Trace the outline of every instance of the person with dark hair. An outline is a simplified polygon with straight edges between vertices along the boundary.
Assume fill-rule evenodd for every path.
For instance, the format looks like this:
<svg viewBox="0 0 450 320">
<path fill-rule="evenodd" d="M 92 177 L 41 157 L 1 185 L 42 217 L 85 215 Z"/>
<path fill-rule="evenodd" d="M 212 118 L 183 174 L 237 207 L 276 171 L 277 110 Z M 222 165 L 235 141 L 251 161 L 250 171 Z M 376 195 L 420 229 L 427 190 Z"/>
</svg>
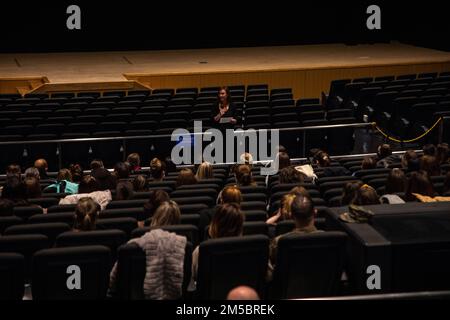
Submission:
<svg viewBox="0 0 450 320">
<path fill-rule="evenodd" d="M 81 179 L 82 181 L 83 174 L 83 170 L 80 164 L 70 164 L 69 167 L 72 177 L 72 182 L 76 183 L 80 183 Z"/>
<path fill-rule="evenodd" d="M 117 183 L 116 189 L 115 200 L 128 200 L 132 199 L 134 194 L 133 187 L 132 183 L 128 181 L 121 181 Z"/>
<path fill-rule="evenodd" d="M 241 164 L 240 166 L 239 164 L 235 171 L 235 178 L 237 186 L 256 186 L 256 182 L 253 180 L 252 171 L 250 166 L 245 164 Z"/>
<path fill-rule="evenodd" d="M 7 177 L 14 176 L 19 176 L 17 177 L 21 178 L 21 167 L 19 165 L 15 164 L 10 164 L 12 165 L 8 165 L 8 167 L 6 169 L 6 175 Z"/>
<path fill-rule="evenodd" d="M 79 199 L 76 206 L 75 211 L 75 224 L 73 228 L 74 231 L 90 231 L 96 229 L 96 225 L 97 217 L 100 211 L 100 207 L 98 203 L 95 202 L 92 198 L 88 197 L 84 197 Z"/>
<path fill-rule="evenodd" d="M 377 164 L 374 158 L 369 156 L 365 156 L 363 159 L 363 160 L 361 163 L 361 169 L 364 170 L 375 169 Z"/>
<path fill-rule="evenodd" d="M 320 232 L 314 225 L 315 220 L 314 218 L 317 212 L 312 201 L 310 197 L 298 194 L 294 197 L 290 206 L 291 216 L 295 223 L 295 227 L 292 231 L 282 235 L 276 237 L 271 241 L 269 253 L 269 257 L 268 278 L 271 279 L 272 278 L 272 274 L 276 264 L 277 252 L 278 243 L 281 237 L 291 234 L 298 234 Z"/>
<path fill-rule="evenodd" d="M 59 205 L 72 204 L 76 204 L 82 198 L 88 197 L 91 198 L 100 205 L 102 211 L 104 210 L 108 204 L 112 199 L 111 190 L 103 190 L 105 191 L 100 190 L 98 182 L 95 178 L 90 175 L 85 175 L 82 179 L 79 184 L 78 194 L 69 195 L 64 198 L 60 200 Z"/>
<path fill-rule="evenodd" d="M 322 177 L 326 177 L 341 176 L 349 175 L 352 173 L 343 167 L 337 166 L 339 167 L 335 167 L 331 166 L 331 160 L 328 154 L 329 153 L 327 153 L 323 151 L 319 151 L 315 156 L 317 166 L 318 165 L 319 169 L 322 169 Z"/>
<path fill-rule="evenodd" d="M 208 234 L 210 239 L 216 239 L 220 238 L 241 236 L 243 232 L 243 225 L 245 218 L 244 214 L 242 213 L 238 204 L 234 203 L 227 203 L 217 207 L 214 215 L 208 229 Z M 192 257 L 192 276 L 189 290 L 195 290 L 198 270 L 199 252 L 199 246 L 197 246 L 193 252 Z"/>
<path fill-rule="evenodd" d="M 185 168 L 180 171 L 176 181 L 176 186 L 179 187 L 183 185 L 188 185 L 197 184 L 197 180 L 194 174 L 191 169 L 190 169 Z"/>
<path fill-rule="evenodd" d="M 402 170 L 398 168 L 393 168 L 389 173 L 386 182 L 385 194 L 391 194 L 403 192 L 405 191 L 406 182 L 406 178 L 405 174 Z"/>
<path fill-rule="evenodd" d="M 48 164 L 46 160 L 41 158 L 42 159 L 37 159 L 34 163 L 34 167 L 39 170 L 40 178 L 40 179 L 45 180 L 43 179 L 48 179 L 47 170 L 48 172 Z"/>
<path fill-rule="evenodd" d="M 278 169 L 281 170 L 290 166 L 291 166 L 291 163 L 289 155 L 285 152 L 279 152 L 277 155 L 278 165 Z"/>
<path fill-rule="evenodd" d="M 24 179 L 24 183 L 26 188 L 26 197 L 27 199 L 40 198 L 42 195 L 41 189 L 40 185 L 39 180 L 34 177 L 29 177 Z"/>
<path fill-rule="evenodd" d="M 427 144 L 423 146 L 423 154 L 429 156 L 436 156 L 436 146 L 433 144 Z"/>
<path fill-rule="evenodd" d="M 425 155 L 420 158 L 420 170 L 427 172 L 427 173 L 429 177 L 442 175 L 441 174 L 440 166 L 437 160 L 434 156 Z"/>
<path fill-rule="evenodd" d="M 14 206 L 28 206 L 26 186 L 18 175 L 12 175 L 7 177 L 6 183 L 2 190 L 2 198 L 10 200 Z"/>
<path fill-rule="evenodd" d="M 345 206 L 351 204 L 355 196 L 356 192 L 363 184 L 361 181 L 352 181 L 346 183 L 343 189 L 341 200 L 341 206 Z"/>
<path fill-rule="evenodd" d="M 442 143 L 437 145 L 436 158 L 438 164 L 440 165 L 449 163 L 449 159 L 450 151 L 449 145 L 446 143 Z"/>
<path fill-rule="evenodd" d="M 152 177 L 153 181 L 162 181 L 165 175 L 165 167 L 164 162 L 163 162 L 157 158 L 153 158 L 150 163 L 150 176 Z"/>
<path fill-rule="evenodd" d="M 220 129 L 232 128 L 237 122 L 235 115 L 235 105 L 231 102 L 231 98 L 229 90 L 227 87 L 220 87 L 218 94 L 218 102 L 212 111 L 212 122 L 214 126 Z M 223 123 L 224 119 L 229 119 L 229 122 L 224 122 Z"/>
<path fill-rule="evenodd" d="M 170 198 L 166 191 L 157 189 L 159 190 L 151 190 L 149 194 L 149 198 L 147 202 L 144 205 L 144 215 L 147 219 L 152 217 L 154 213 L 161 204 L 162 203 L 170 200 Z"/>
<path fill-rule="evenodd" d="M 397 156 L 392 154 L 391 146 L 388 144 L 380 144 L 377 150 L 377 165 L 380 166 L 387 168 L 390 165 L 398 161 L 398 157 Z"/>
<path fill-rule="evenodd" d="M 378 195 L 375 189 L 370 186 L 366 184 L 365 184 L 360 187 L 360 188 L 356 190 L 354 200 L 353 198 L 352 204 L 359 205 L 357 206 L 372 205 L 379 204 L 381 203 Z"/>
<path fill-rule="evenodd" d="M 56 183 L 52 184 L 48 186 L 44 189 L 44 192 L 50 192 L 61 193 L 74 194 L 78 193 L 78 184 L 72 182 L 72 175 L 69 169 L 68 169 L 62 168 L 64 169 L 59 170 Z"/>
<path fill-rule="evenodd" d="M 91 176 L 95 178 L 98 184 L 98 187 L 100 191 L 109 190 L 113 190 L 116 188 L 117 182 L 117 177 L 114 175 L 108 170 L 104 168 L 96 168 L 98 169 L 91 170 Z"/>
<path fill-rule="evenodd" d="M 91 161 L 90 166 L 91 172 L 91 174 L 93 170 L 94 171 L 98 169 L 104 168 L 104 165 L 102 160 L 99 159 L 95 159 Z"/>
<path fill-rule="evenodd" d="M 295 183 L 303 183 L 304 179 L 304 176 L 300 171 L 296 170 L 294 166 L 289 166 L 280 170 L 278 178 L 280 184 Z"/>
<path fill-rule="evenodd" d="M 133 186 L 133 190 L 136 192 L 144 192 L 148 190 L 147 185 L 147 180 L 145 176 L 143 175 L 137 175 L 133 180 L 132 182 Z"/>
<path fill-rule="evenodd" d="M 415 171 L 417 171 L 420 169 L 420 165 L 419 160 L 417 154 L 414 150 L 407 150 L 403 155 L 401 161 L 402 168 L 406 170 L 407 173 Z"/>
<path fill-rule="evenodd" d="M 79 187 L 79 193 L 89 193 L 94 192 L 99 190 L 99 186 L 97 181 L 93 176 L 89 175 L 85 175 L 80 182 Z"/>
<path fill-rule="evenodd" d="M 127 159 L 127 163 L 129 164 L 131 173 L 135 173 L 137 171 L 141 170 L 140 161 L 141 163 L 140 157 L 138 153 L 132 153 L 128 155 Z"/>
<path fill-rule="evenodd" d="M 114 167 L 114 171 L 113 173 L 116 177 L 118 179 L 128 179 L 130 174 L 130 170 L 128 165 L 126 163 L 122 162 L 118 162 Z"/>
<path fill-rule="evenodd" d="M 379 198 L 382 203 L 393 204 L 400 204 L 406 202 L 397 194 L 405 192 L 406 182 L 406 176 L 402 169 L 395 168 L 390 171 L 386 182 L 384 195 Z"/>
<path fill-rule="evenodd" d="M 0 198 L 0 217 L 8 216 L 12 216 L 14 214 L 13 210 L 14 206 L 14 204 L 11 200 L 7 199 Z"/>
<path fill-rule="evenodd" d="M 416 172 L 412 172 L 409 178 L 408 177 L 407 184 L 405 194 L 405 201 L 410 202 L 414 201 L 418 201 L 416 194 L 432 197 L 434 196 L 435 192 L 432 184 L 427 173 L 424 171 L 418 171 Z"/>
</svg>

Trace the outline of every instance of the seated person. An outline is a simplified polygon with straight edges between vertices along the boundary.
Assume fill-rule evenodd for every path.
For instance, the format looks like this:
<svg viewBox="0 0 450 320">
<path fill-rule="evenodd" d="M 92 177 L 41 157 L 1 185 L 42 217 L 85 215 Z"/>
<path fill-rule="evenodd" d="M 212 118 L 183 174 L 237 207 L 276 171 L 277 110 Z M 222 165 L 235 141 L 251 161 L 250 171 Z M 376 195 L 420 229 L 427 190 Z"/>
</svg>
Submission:
<svg viewBox="0 0 450 320">
<path fill-rule="evenodd" d="M 208 229 L 208 234 L 211 240 L 212 239 L 241 236 L 243 232 L 244 214 L 240 210 L 240 205 L 233 203 L 229 203 L 218 206 Z M 196 285 L 199 257 L 199 246 L 197 246 L 193 252 L 192 261 L 192 276 L 189 288 L 190 291 L 195 291 Z"/>
<path fill-rule="evenodd" d="M 307 233 L 320 232 L 321 230 L 316 229 L 314 224 L 315 220 L 316 210 L 311 199 L 311 198 L 301 195 L 296 195 L 292 201 L 291 208 L 291 215 L 294 220 L 295 224 L 294 230 L 286 234 L 278 236 L 272 240 L 270 245 L 269 258 L 268 279 L 272 278 L 273 271 L 276 265 L 277 251 L 277 247 L 279 239 L 284 236 L 289 234 L 298 233 Z"/>
<path fill-rule="evenodd" d="M 90 175 L 84 175 L 79 185 L 78 194 L 69 195 L 64 198 L 60 200 L 59 205 L 72 204 L 76 204 L 82 198 L 88 197 L 91 198 L 101 206 L 101 210 L 106 210 L 105 209 L 108 204 L 112 199 L 111 190 L 106 190 L 100 191 L 99 185 L 96 179 Z"/>
<path fill-rule="evenodd" d="M 210 179 L 214 178 L 212 165 L 210 163 L 206 162 L 202 162 L 198 168 L 196 174 L 196 178 L 197 180 Z"/>
<path fill-rule="evenodd" d="M 72 230 L 77 232 L 84 231 L 90 231 L 96 229 L 96 225 L 97 217 L 100 211 L 100 206 L 92 199 L 88 197 L 84 197 L 79 200 L 75 209 L 75 224 Z"/>
<path fill-rule="evenodd" d="M 331 160 L 328 154 L 329 153 L 323 152 L 325 151 L 320 151 L 315 155 L 316 165 L 317 163 L 319 169 L 323 169 L 322 172 L 322 177 L 326 177 L 341 176 L 351 175 L 350 171 L 345 168 L 340 166 L 336 167 L 331 166 Z"/>
<path fill-rule="evenodd" d="M 163 162 L 157 158 L 155 158 L 151 160 L 150 165 L 150 175 L 152 179 L 152 181 L 162 181 L 165 175 L 165 167 L 164 162 Z"/>
<path fill-rule="evenodd" d="M 69 169 L 63 169 L 59 170 L 56 183 L 50 185 L 44 189 L 44 192 L 59 193 L 63 193 L 74 194 L 78 193 L 78 184 L 72 182 L 72 175 Z"/>
<path fill-rule="evenodd" d="M 180 224 L 181 215 L 180 210 L 176 202 L 170 200 L 162 203 L 156 210 L 154 214 L 151 219 L 150 228 L 158 228 L 163 226 L 174 225 Z"/>
<path fill-rule="evenodd" d="M 245 164 L 241 164 L 236 168 L 234 173 L 237 186 L 255 186 L 257 185 L 255 181 L 253 179 L 252 170 L 250 166 Z"/>
<path fill-rule="evenodd" d="M 375 189 L 370 186 L 366 184 L 365 184 L 360 187 L 360 188 L 356 190 L 354 199 L 352 200 L 352 204 L 359 205 L 357 206 L 372 205 L 379 204 L 381 203 L 378 195 Z"/>
<path fill-rule="evenodd" d="M 297 195 L 301 195 L 306 197 L 310 197 L 309 192 L 303 187 L 299 186 L 291 189 L 291 191 L 283 196 L 280 202 L 280 207 L 276 213 L 276 214 L 269 218 L 265 223 L 275 225 L 280 221 L 292 219 L 291 210 L 292 203 L 294 199 Z"/>
<path fill-rule="evenodd" d="M 176 182 L 176 186 L 179 187 L 183 185 L 188 185 L 197 184 L 197 179 L 191 169 L 185 168 L 181 170 L 177 178 Z"/>
<path fill-rule="evenodd" d="M 392 152 L 391 148 L 389 144 L 382 144 L 378 147 L 377 152 L 377 166 L 385 167 L 386 168 L 390 165 L 396 162 L 398 162 L 398 158 L 397 156 L 392 154 Z"/>
</svg>

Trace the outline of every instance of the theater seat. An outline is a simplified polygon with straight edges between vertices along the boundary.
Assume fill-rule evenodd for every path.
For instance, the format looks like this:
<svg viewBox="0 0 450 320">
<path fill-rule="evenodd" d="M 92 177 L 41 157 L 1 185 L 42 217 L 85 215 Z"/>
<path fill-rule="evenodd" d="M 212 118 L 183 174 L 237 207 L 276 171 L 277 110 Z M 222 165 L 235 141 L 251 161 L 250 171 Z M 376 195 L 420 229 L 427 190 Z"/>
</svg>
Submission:
<svg viewBox="0 0 450 320">
<path fill-rule="evenodd" d="M 16 216 L 7 216 L 3 217 L 0 217 L 0 234 L 3 234 L 6 229 L 11 226 L 20 224 L 24 222 L 22 219 Z"/>
<path fill-rule="evenodd" d="M 33 258 L 33 279 L 32 294 L 34 300 L 94 300 L 105 299 L 109 281 L 109 277 L 111 253 L 110 249 L 104 246 L 80 246 L 82 247 L 44 249 L 36 253 Z M 71 271 L 70 266 L 78 266 L 80 271 L 80 289 L 69 289 L 67 283 L 71 272 L 74 277 L 76 271 Z"/>
<path fill-rule="evenodd" d="M 16 253 L 0 253 L 0 301 L 9 300 L 14 300 L 18 301 L 22 299 L 24 292 L 25 261 L 25 259 L 23 255 Z"/>
<path fill-rule="evenodd" d="M 126 235 L 128 239 L 131 235 L 131 231 L 137 228 L 137 220 L 133 218 L 129 217 L 121 217 L 117 218 L 110 218 L 104 219 L 106 218 L 98 219 L 95 227 L 99 230 L 106 230 L 115 229 L 122 230 Z"/>
<path fill-rule="evenodd" d="M 343 271 L 345 250 L 347 235 L 342 232 L 316 232 L 318 233 L 302 234 L 293 233 L 281 237 L 278 242 L 276 264 L 273 276 L 272 297 L 280 299 L 293 298 L 327 296 L 335 295 L 338 291 L 339 282 Z"/>
<path fill-rule="evenodd" d="M 112 229 L 110 230 L 98 230 L 83 232 L 74 232 L 72 231 L 63 233 L 58 236 L 56 240 L 55 247 L 70 247 L 85 246 L 100 245 L 108 247 L 111 251 L 111 262 L 113 263 L 116 259 L 117 248 L 123 244 L 127 241 L 127 236 L 125 232 L 121 230 Z"/>
<path fill-rule="evenodd" d="M 8 236 L 6 235 L 0 237 L 0 253 L 18 253 L 24 256 L 25 260 L 25 279 L 28 284 L 31 277 L 31 265 L 32 257 L 34 253 L 42 249 L 46 249 L 51 245 L 47 237 L 43 235 L 39 234 L 32 234 L 28 235 L 12 235 Z"/>
<path fill-rule="evenodd" d="M 123 300 L 140 300 L 144 299 L 143 284 L 146 272 L 146 259 L 144 251 L 135 243 L 130 243 L 120 247 L 118 251 L 118 270 L 116 287 L 117 291 L 112 295 L 116 298 Z M 185 295 L 191 276 L 192 257 L 193 245 L 187 241 L 185 250 L 184 267 L 184 274 L 182 288 L 182 294 Z"/>
<path fill-rule="evenodd" d="M 255 289 L 263 297 L 264 286 L 268 260 L 268 250 L 269 240 L 266 236 L 258 235 L 253 236 L 235 237 L 208 240 L 201 243 L 199 249 L 199 263 L 197 281 L 197 294 L 200 299 L 224 299 L 229 291 L 233 288 L 239 285 L 246 285 Z"/>
<path fill-rule="evenodd" d="M 59 223 L 44 223 L 28 224 L 18 225 L 12 226 L 5 230 L 5 235 L 10 235 L 41 234 L 47 236 L 51 244 L 53 244 L 57 236 L 62 233 L 70 230 L 70 226 L 65 223 Z"/>
</svg>

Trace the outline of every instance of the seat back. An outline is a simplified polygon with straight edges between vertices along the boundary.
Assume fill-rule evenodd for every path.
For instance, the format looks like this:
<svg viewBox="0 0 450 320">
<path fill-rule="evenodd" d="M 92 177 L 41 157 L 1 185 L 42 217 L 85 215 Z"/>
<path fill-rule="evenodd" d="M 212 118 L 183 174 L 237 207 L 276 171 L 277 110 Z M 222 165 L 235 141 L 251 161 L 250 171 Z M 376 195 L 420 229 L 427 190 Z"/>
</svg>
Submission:
<svg viewBox="0 0 450 320">
<path fill-rule="evenodd" d="M 256 235 L 252 236 L 223 238 L 207 240 L 200 244 L 199 251 L 199 263 L 197 279 L 197 288 L 200 299 L 224 299 L 229 291 L 233 288 L 239 285 L 246 285 L 252 287 L 262 296 L 267 268 L 269 238 L 262 235 Z"/>
<path fill-rule="evenodd" d="M 100 245 L 108 247 L 111 251 L 112 262 L 115 261 L 117 249 L 123 244 L 127 241 L 126 233 L 120 230 L 100 230 L 81 232 L 66 232 L 58 236 L 56 240 L 55 247 L 70 247 L 85 246 Z"/>
<path fill-rule="evenodd" d="M 80 246 L 82 247 L 60 248 L 55 248 L 42 250 L 36 253 L 33 258 L 33 279 L 32 294 L 34 300 L 92 300 L 105 299 L 109 281 L 110 264 L 111 254 L 110 249 L 104 246 Z"/>
<path fill-rule="evenodd" d="M 14 253 L 0 253 L 0 301 L 7 300 L 22 300 L 24 292 L 25 260 L 24 256 L 20 254 Z"/>
<path fill-rule="evenodd" d="M 277 255 L 273 281 L 273 293 L 274 297 L 283 299 L 307 297 L 328 296 L 335 294 L 343 271 L 346 239 L 346 234 L 342 232 L 316 232 L 318 233 L 303 234 L 293 233 L 280 237 L 277 248 Z"/>
<path fill-rule="evenodd" d="M 70 230 L 70 226 L 67 223 L 53 222 L 51 223 L 47 223 L 25 224 L 12 226 L 5 230 L 5 235 L 33 234 L 41 234 L 47 236 L 51 244 L 53 244 L 57 236 L 62 233 Z"/>
<path fill-rule="evenodd" d="M 144 299 L 143 284 L 146 272 L 146 257 L 144 251 L 135 243 L 129 243 L 120 247 L 118 251 L 118 270 L 116 287 L 117 289 L 117 298 L 125 300 L 129 300 Z M 192 254 L 193 248 L 192 243 L 188 242 L 186 244 L 184 262 L 184 273 L 182 289 L 182 293 L 185 294 L 191 277 Z"/>
</svg>

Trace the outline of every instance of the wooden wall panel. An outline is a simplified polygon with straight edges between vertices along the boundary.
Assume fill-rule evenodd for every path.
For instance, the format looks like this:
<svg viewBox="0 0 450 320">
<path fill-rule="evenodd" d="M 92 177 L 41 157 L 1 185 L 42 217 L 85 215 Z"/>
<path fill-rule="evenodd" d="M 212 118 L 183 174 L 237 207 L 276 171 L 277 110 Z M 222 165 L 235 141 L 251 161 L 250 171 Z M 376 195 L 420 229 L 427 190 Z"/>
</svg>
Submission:
<svg viewBox="0 0 450 320">
<path fill-rule="evenodd" d="M 313 98 L 320 97 L 321 92 L 328 92 L 331 81 L 337 79 L 353 78 L 364 77 L 408 74 L 411 73 L 440 72 L 450 70 L 450 62 L 443 63 L 401 64 L 393 65 L 342 67 L 338 68 L 303 69 L 293 70 L 271 70 L 239 72 L 221 72 L 178 74 L 123 74 L 128 80 L 135 80 L 151 88 L 170 88 L 193 87 L 201 87 L 229 85 L 251 84 L 266 83 L 271 88 L 292 87 L 295 99 L 303 97 Z"/>
</svg>

